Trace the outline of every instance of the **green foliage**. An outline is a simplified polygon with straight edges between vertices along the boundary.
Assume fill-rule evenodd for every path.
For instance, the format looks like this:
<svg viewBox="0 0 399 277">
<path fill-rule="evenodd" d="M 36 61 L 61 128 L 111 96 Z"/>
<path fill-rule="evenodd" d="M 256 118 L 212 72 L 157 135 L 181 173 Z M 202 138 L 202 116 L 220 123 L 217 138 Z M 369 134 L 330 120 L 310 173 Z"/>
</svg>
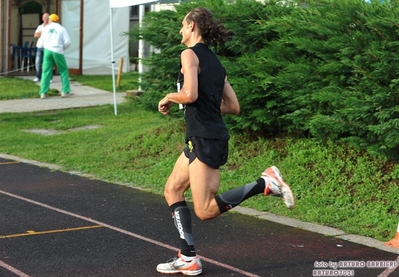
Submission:
<svg viewBox="0 0 399 277">
<path fill-rule="evenodd" d="M 164 93 L 174 91 L 179 63 L 179 56 L 183 47 L 180 43 L 181 20 L 190 9 L 200 5 L 209 8 L 224 25 L 235 32 L 235 38 L 222 49 L 215 49 L 227 70 L 230 82 L 233 86 L 241 103 L 241 117 L 226 117 L 226 122 L 236 131 L 248 131 L 274 135 L 288 132 L 304 135 L 311 135 L 319 139 L 330 138 L 347 142 L 356 147 L 398 159 L 399 141 L 398 115 L 399 57 L 397 50 L 399 43 L 398 7 L 395 2 L 388 4 L 373 3 L 369 4 L 362 0 L 329 0 L 307 1 L 268 1 L 240 0 L 229 3 L 219 0 L 183 2 L 175 6 L 175 11 L 165 11 L 150 13 L 144 20 L 144 28 L 131 31 L 135 39 L 142 38 L 158 50 L 143 61 L 150 70 L 142 75 L 142 85 L 145 92 L 143 102 L 152 109 Z"/>
<path fill-rule="evenodd" d="M 153 12 L 147 13 L 142 23 L 142 29 L 136 28 L 130 30 L 130 35 L 138 40 L 143 39 L 150 45 L 156 49 L 148 59 L 143 60 L 143 64 L 151 69 L 142 74 L 141 78 L 142 82 L 140 84 L 142 89 L 146 92 L 141 98 L 143 103 L 147 108 L 154 109 L 164 93 L 176 91 L 176 87 L 177 73 L 179 69 L 179 54 L 184 48 L 180 45 L 180 38 L 179 31 L 181 27 L 181 19 L 176 12 L 168 10 L 164 10 L 159 12 Z"/>
</svg>

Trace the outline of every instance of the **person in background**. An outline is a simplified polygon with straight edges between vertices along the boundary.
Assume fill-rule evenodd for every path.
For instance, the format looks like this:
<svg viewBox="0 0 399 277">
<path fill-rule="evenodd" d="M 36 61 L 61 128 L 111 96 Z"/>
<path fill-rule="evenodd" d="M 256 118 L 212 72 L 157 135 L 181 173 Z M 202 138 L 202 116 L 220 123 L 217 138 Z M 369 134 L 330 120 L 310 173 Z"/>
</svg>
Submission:
<svg viewBox="0 0 399 277">
<path fill-rule="evenodd" d="M 41 39 L 42 41 L 41 35 L 43 28 L 48 25 L 49 19 L 49 14 L 47 13 L 43 13 L 42 18 L 43 23 L 39 25 L 35 31 L 34 36 L 36 38 L 38 38 L 36 46 L 37 48 L 36 53 L 35 64 L 36 72 L 36 76 L 33 81 L 38 83 L 41 79 L 42 70 L 43 54 L 44 49 L 42 48 L 42 44 Z"/>
<path fill-rule="evenodd" d="M 191 10 L 183 19 L 180 33 L 182 37 L 181 41 L 187 48 L 181 52 L 180 61 L 181 65 L 178 78 L 180 91 L 169 93 L 158 103 L 158 112 L 167 115 L 174 103 L 183 104 L 186 127 L 186 141 L 187 145 L 177 160 L 165 186 L 164 195 L 169 208 L 180 239 L 180 250 L 175 258 L 165 263 L 158 264 L 157 271 L 161 273 L 170 274 L 181 273 L 185 275 L 199 275 L 202 271 L 202 263 L 196 253 L 192 231 L 191 216 L 184 194 L 190 187 L 195 213 L 199 219 L 204 220 L 212 219 L 240 204 L 245 200 L 257 194 L 271 195 L 281 197 L 289 209 L 293 209 L 295 205 L 294 197 L 290 188 L 285 182 L 277 167 L 273 166 L 265 169 L 259 178 L 252 182 L 217 195 L 220 185 L 220 174 L 219 167 L 227 162 L 229 134 L 221 114 L 239 114 L 240 106 L 234 90 L 228 81 L 225 69 L 209 46 L 217 47 L 232 39 L 234 34 L 214 19 L 213 14 L 206 8 L 200 7 Z"/>
<path fill-rule="evenodd" d="M 49 89 L 52 72 L 54 65 L 56 65 L 61 78 L 62 88 L 61 97 L 66 98 L 70 93 L 70 87 L 69 74 L 67 65 L 64 54 L 65 49 L 67 49 L 71 43 L 69 35 L 66 29 L 58 23 L 59 19 L 58 15 L 52 13 L 49 17 L 49 24 L 43 29 L 41 37 L 42 37 L 42 47 L 44 48 L 43 65 L 42 76 L 40 86 L 40 92 L 39 92 L 41 99 L 45 99 Z"/>
</svg>

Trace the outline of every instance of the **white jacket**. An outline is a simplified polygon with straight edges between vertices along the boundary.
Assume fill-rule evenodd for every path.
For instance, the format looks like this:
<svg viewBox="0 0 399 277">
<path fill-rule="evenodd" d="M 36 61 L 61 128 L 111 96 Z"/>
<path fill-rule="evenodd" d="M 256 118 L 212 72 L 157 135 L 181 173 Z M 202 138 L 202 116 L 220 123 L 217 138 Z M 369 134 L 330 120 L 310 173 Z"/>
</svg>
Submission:
<svg viewBox="0 0 399 277">
<path fill-rule="evenodd" d="M 41 35 L 42 41 L 41 40 L 42 45 L 41 46 L 47 50 L 61 54 L 63 54 L 65 49 L 67 49 L 71 43 L 70 37 L 69 36 L 65 28 L 58 23 L 54 22 L 52 22 L 44 27 Z"/>
<path fill-rule="evenodd" d="M 41 48 L 43 48 L 42 37 L 43 36 L 40 36 L 37 41 L 36 46 L 36 47 Z M 35 34 L 43 31 L 44 27 L 44 24 L 40 24 L 35 31 Z"/>
</svg>

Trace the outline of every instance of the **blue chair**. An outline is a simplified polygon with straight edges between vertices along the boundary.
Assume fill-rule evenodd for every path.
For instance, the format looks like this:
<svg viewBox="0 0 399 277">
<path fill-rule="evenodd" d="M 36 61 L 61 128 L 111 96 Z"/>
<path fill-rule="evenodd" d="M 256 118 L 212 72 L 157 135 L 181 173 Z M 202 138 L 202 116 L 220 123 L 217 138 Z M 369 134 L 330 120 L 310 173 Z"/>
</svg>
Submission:
<svg viewBox="0 0 399 277">
<path fill-rule="evenodd" d="M 36 45 L 34 41 L 33 40 L 30 46 L 30 53 L 33 65 L 34 64 L 35 64 L 36 55 L 37 49 Z"/>
<path fill-rule="evenodd" d="M 21 63 L 21 47 L 13 44 L 11 44 L 12 48 L 12 52 L 11 56 L 12 60 L 12 64 L 14 67 L 19 69 L 20 61 Z"/>
<path fill-rule="evenodd" d="M 33 43 L 32 41 L 31 46 L 29 46 L 29 42 L 27 40 L 21 50 L 21 56 L 22 60 L 21 71 L 24 71 L 25 59 L 27 62 L 27 72 L 29 72 L 30 68 L 30 64 L 34 56 L 33 54 L 32 56 L 32 49 Z"/>
</svg>

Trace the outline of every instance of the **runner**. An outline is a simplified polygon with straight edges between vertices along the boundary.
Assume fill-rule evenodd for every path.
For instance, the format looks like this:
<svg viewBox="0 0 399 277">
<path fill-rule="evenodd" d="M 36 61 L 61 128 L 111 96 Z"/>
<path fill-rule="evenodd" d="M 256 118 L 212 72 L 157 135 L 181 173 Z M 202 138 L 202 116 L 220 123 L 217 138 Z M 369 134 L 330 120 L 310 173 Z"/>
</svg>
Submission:
<svg viewBox="0 0 399 277">
<path fill-rule="evenodd" d="M 260 193 L 282 197 L 287 207 L 291 209 L 295 206 L 294 197 L 289 186 L 285 183 L 277 167 L 273 166 L 266 169 L 258 180 L 238 188 L 216 195 L 220 186 L 220 176 L 219 167 L 227 162 L 229 135 L 221 114 L 238 114 L 240 110 L 240 105 L 233 89 L 227 80 L 226 71 L 216 56 L 209 47 L 221 45 L 232 39 L 234 33 L 228 30 L 214 19 L 212 14 L 208 9 L 200 7 L 192 10 L 185 16 L 180 33 L 182 37 L 181 43 L 188 47 L 181 54 L 181 68 L 179 74 L 179 85 L 181 89 L 177 92 L 167 94 L 159 103 L 158 108 L 161 113 L 167 115 L 174 103 L 182 104 L 186 123 L 186 146 L 177 161 L 165 187 L 164 194 L 180 237 L 181 246 L 177 257 L 166 263 L 162 263 L 157 266 L 157 271 L 163 273 L 182 273 L 186 275 L 199 275 L 202 271 L 202 264 L 195 251 L 191 223 L 191 215 L 184 196 L 184 192 L 191 188 L 195 213 L 202 221 L 214 218 L 236 206 L 248 198 Z"/>
</svg>

